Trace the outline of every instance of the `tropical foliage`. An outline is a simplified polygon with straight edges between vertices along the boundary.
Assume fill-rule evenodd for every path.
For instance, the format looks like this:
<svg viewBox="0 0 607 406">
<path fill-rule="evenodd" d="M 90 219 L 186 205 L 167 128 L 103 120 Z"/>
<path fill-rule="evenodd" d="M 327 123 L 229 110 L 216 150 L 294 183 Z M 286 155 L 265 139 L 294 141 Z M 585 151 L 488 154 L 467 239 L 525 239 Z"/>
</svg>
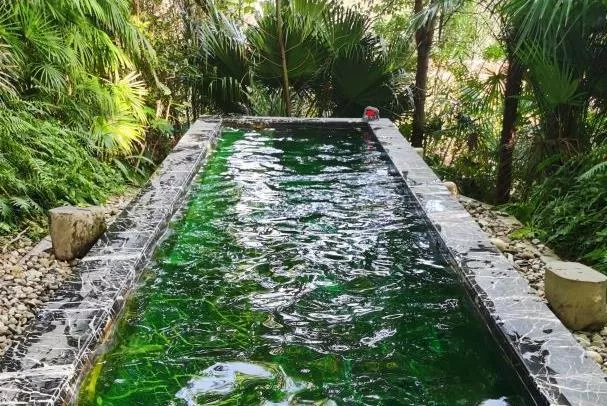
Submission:
<svg viewBox="0 0 607 406">
<path fill-rule="evenodd" d="M 1 3 L 0 10 L 0 203 L 0 231 L 9 231 L 18 220 L 35 215 L 54 205 L 65 203 L 98 203 L 108 193 L 121 187 L 124 180 L 120 170 L 113 160 L 130 155 L 142 144 L 148 117 L 145 105 L 146 88 L 137 71 L 138 66 L 152 70 L 154 54 L 145 37 L 131 19 L 128 0 L 16 0 Z"/>
<path fill-rule="evenodd" d="M 529 234 L 550 242 L 565 256 L 586 261 L 607 271 L 607 118 L 607 3 L 601 0 L 406 0 L 350 1 L 352 8 L 337 0 L 17 0 L 0 2 L 0 232 L 10 231 L 56 204 L 98 203 L 108 194 L 139 178 L 173 146 L 175 135 L 200 114 L 241 113 L 256 115 L 359 116 L 366 105 L 378 106 L 383 115 L 394 119 L 413 143 L 424 147 L 425 157 L 443 177 L 457 182 L 465 195 L 506 206 L 526 222 Z"/>
<path fill-rule="evenodd" d="M 510 0 L 500 9 L 514 33 L 511 46 L 514 54 L 525 70 L 524 80 L 531 104 L 525 129 L 526 133 L 519 146 L 520 174 L 515 186 L 520 190 L 517 207 L 521 217 L 537 230 L 539 236 L 548 241 L 565 257 L 584 260 L 607 271 L 607 243 L 606 234 L 607 180 L 602 169 L 607 161 L 606 112 L 607 90 L 607 31 L 604 23 L 607 18 L 607 5 L 601 1 L 555 1 L 537 2 Z"/>
<path fill-rule="evenodd" d="M 509 196 L 512 203 L 508 207 L 527 223 L 532 234 L 549 242 L 565 257 L 584 260 L 606 270 L 607 254 L 605 215 L 607 180 L 604 176 L 606 149 L 605 95 L 607 35 L 605 23 L 607 16 L 606 4 L 600 0 L 578 1 L 547 1 L 511 0 L 499 2 L 456 2 L 446 0 L 432 2 L 414 16 L 413 22 L 450 4 L 457 4 L 457 8 L 438 15 L 437 30 L 446 40 L 438 39 L 433 48 L 429 98 L 425 106 L 429 114 L 424 124 L 424 144 L 428 158 L 443 176 L 458 182 L 464 193 L 485 201 L 503 203 Z M 408 118 L 402 125 L 405 130 L 410 124 Z M 481 36 L 470 35 L 470 28 Z"/>
<path fill-rule="evenodd" d="M 604 146 L 588 154 L 581 154 L 570 158 L 550 176 L 545 178 L 541 183 L 532 188 L 527 199 L 510 205 L 509 210 L 526 223 L 531 235 L 546 241 L 561 254 L 569 258 L 580 259 L 594 266 L 603 272 L 607 271 L 607 150 Z"/>
<path fill-rule="evenodd" d="M 389 116 L 396 117 L 408 108 L 409 77 L 406 68 L 410 67 L 410 55 L 407 42 L 387 43 L 372 32 L 369 18 L 336 2 L 324 0 L 294 0 L 283 3 L 279 13 L 283 22 L 282 33 L 286 51 L 286 68 L 292 101 L 295 107 L 293 115 L 306 116 L 359 116 L 366 105 L 377 105 Z M 195 111 L 211 104 L 221 111 L 257 114 L 286 114 L 285 100 L 280 101 L 284 75 L 279 44 L 278 23 L 275 3 L 269 1 L 257 15 L 254 25 L 242 26 L 210 5 L 208 9 L 213 10 L 196 30 L 198 51 L 191 63 L 197 67 L 197 76 L 191 76 L 192 102 Z"/>
</svg>

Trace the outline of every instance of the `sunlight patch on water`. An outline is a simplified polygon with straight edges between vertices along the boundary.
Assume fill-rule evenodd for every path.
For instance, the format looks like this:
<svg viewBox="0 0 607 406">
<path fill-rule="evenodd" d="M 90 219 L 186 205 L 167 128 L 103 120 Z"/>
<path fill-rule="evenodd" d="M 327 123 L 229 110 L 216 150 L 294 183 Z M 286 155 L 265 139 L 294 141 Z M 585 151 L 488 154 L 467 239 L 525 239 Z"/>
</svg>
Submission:
<svg viewBox="0 0 607 406">
<path fill-rule="evenodd" d="M 187 406 L 195 406 L 218 400 L 218 396 L 225 399 L 236 392 L 241 387 L 250 386 L 264 382 L 271 385 L 274 393 L 282 399 L 277 400 L 263 399 L 260 404 L 270 406 L 289 405 L 297 393 L 303 390 L 312 388 L 312 384 L 306 382 L 296 381 L 289 377 L 279 365 L 263 365 L 246 362 L 222 362 L 215 364 L 201 372 L 199 376 L 192 378 L 187 385 L 176 393 L 175 397 L 184 401 Z M 326 400 L 323 404 L 330 404 Z"/>
</svg>

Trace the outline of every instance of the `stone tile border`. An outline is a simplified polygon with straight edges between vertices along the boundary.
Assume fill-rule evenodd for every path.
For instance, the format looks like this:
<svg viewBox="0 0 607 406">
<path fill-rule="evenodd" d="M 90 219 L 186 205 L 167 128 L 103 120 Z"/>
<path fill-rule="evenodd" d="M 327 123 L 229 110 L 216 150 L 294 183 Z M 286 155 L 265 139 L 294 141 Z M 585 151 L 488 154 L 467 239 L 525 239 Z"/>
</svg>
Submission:
<svg viewBox="0 0 607 406">
<path fill-rule="evenodd" d="M 402 136 L 392 122 L 384 119 L 367 124 L 359 119 L 307 119 L 240 117 L 227 117 L 222 120 L 210 118 L 198 120 L 169 155 L 143 190 L 124 211 L 82 261 L 75 271 L 75 275 L 42 310 L 28 330 L 24 340 L 7 352 L 0 366 L 0 404 L 53 404 L 74 403 L 79 381 L 95 355 L 95 349 L 107 334 L 155 247 L 173 215 L 182 204 L 190 184 L 219 134 L 221 126 L 277 127 L 370 128 L 411 190 L 448 251 L 479 312 L 537 403 L 541 405 L 607 405 L 607 378 L 593 361 L 585 357 L 584 351 L 572 335 L 537 297 L 531 293 L 527 283 L 497 250 L 463 207 L 451 197 L 443 184 Z"/>
<path fill-rule="evenodd" d="M 490 243 L 489 239 L 459 202 L 452 198 L 440 180 L 402 136 L 396 127 L 388 119 L 370 123 L 371 128 L 401 175 L 405 180 L 428 218 L 434 226 L 452 257 L 477 307 L 497 341 L 513 364 L 533 398 L 539 405 L 607 405 L 607 377 L 594 361 L 585 356 L 585 352 L 574 337 L 538 296 L 532 293 L 526 280 L 518 273 L 504 256 Z"/>
<path fill-rule="evenodd" d="M 107 231 L 76 267 L 73 275 L 56 293 L 52 301 L 46 304 L 29 326 L 22 341 L 8 350 L 0 366 L 0 404 L 22 405 L 55 405 L 75 402 L 79 381 L 95 355 L 95 348 L 108 332 L 123 306 L 126 297 L 138 279 L 141 270 L 149 258 L 157 241 L 165 231 L 169 221 L 177 209 L 181 206 L 189 186 L 220 133 L 221 119 L 197 120 L 158 169 L 139 194 L 109 227 Z"/>
</svg>

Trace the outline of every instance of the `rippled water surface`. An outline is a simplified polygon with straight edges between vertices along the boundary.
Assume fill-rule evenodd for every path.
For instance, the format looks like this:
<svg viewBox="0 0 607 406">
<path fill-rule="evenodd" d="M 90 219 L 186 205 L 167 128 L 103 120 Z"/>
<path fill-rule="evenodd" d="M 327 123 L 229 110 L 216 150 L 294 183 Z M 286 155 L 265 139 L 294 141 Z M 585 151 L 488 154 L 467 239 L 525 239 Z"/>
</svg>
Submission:
<svg viewBox="0 0 607 406">
<path fill-rule="evenodd" d="M 173 235 L 161 245 L 155 262 L 121 322 L 115 347 L 95 366 L 81 392 L 81 403 L 113 405 L 196 404 L 239 405 L 490 405 L 495 406 L 527 404 L 513 373 L 498 354 L 484 327 L 468 306 L 464 291 L 452 270 L 441 257 L 402 180 L 392 173 L 376 142 L 361 132 L 304 131 L 257 132 L 227 131 L 198 181 L 199 185 Z"/>
</svg>

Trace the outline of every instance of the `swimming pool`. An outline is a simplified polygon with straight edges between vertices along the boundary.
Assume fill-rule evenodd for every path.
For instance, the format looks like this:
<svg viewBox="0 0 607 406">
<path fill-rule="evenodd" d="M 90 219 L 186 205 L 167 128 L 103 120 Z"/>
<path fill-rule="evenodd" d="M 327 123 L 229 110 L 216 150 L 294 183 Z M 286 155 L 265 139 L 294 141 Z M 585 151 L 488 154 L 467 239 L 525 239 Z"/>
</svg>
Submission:
<svg viewBox="0 0 607 406">
<path fill-rule="evenodd" d="M 211 153 L 224 128 L 248 128 L 268 136 L 265 128 L 297 132 L 310 129 L 330 133 L 336 130 L 358 133 L 373 157 L 377 153 L 386 166 L 378 171 L 400 181 L 408 210 L 419 213 L 406 221 L 426 221 L 421 232 L 437 245 L 420 249 L 436 260 L 441 273 L 457 278 L 459 284 L 452 285 L 460 299 L 446 302 L 469 321 L 471 329 L 480 333 L 462 348 L 483 361 L 481 365 L 493 365 L 490 379 L 480 383 L 484 405 L 530 400 L 536 405 L 570 405 L 591 406 L 607 404 L 607 377 L 540 298 L 531 292 L 528 284 L 508 260 L 497 250 L 459 202 L 451 197 L 442 182 L 406 140 L 390 120 L 382 119 L 368 123 L 359 119 L 331 118 L 312 119 L 265 117 L 202 117 L 193 124 L 136 197 L 74 269 L 74 274 L 43 307 L 20 340 L 7 351 L 0 364 L 0 404 L 40 404 L 57 405 L 92 402 L 123 403 L 122 399 L 141 395 L 125 392 L 116 398 L 107 388 L 122 382 L 120 377 L 112 378 L 112 367 L 120 364 L 120 359 L 110 360 L 120 346 L 126 350 L 120 357 L 156 359 L 160 346 L 128 345 L 128 336 L 135 340 L 143 337 L 136 328 L 146 322 L 145 287 L 162 274 L 166 259 L 175 254 L 170 250 L 183 242 L 180 231 L 192 206 L 183 203 L 195 201 L 198 182 L 191 182 L 203 166 L 215 158 Z M 276 368 L 284 358 L 269 361 L 246 355 L 235 361 L 199 362 L 193 359 L 191 369 L 157 369 L 159 379 L 145 382 L 151 392 L 158 391 L 161 405 L 171 395 L 170 405 L 208 395 L 195 389 L 215 382 L 220 376 L 232 395 L 215 400 L 215 404 L 243 404 L 250 384 L 258 385 L 258 378 L 273 388 L 255 392 L 257 396 L 270 397 L 269 403 L 284 403 L 293 395 L 299 404 L 309 403 L 301 397 L 317 396 L 316 404 L 333 404 L 339 402 L 340 391 L 303 391 L 292 386 L 301 383 L 308 389 L 323 387 L 322 380 L 302 378 L 295 369 Z M 424 387 L 441 386 L 440 379 L 450 386 L 464 388 L 467 383 L 437 371 L 438 380 L 425 375 L 433 367 L 416 361 L 405 367 L 418 371 Z M 363 357 L 381 353 L 382 344 L 392 345 L 399 337 L 417 337 L 413 334 L 390 333 L 378 337 L 365 335 L 358 341 L 363 344 L 377 341 L 378 347 L 362 353 Z M 358 382 L 360 370 L 345 362 L 341 382 Z M 274 318 L 264 325 L 290 329 L 293 325 Z M 367 385 L 383 395 L 389 389 L 388 397 L 397 390 L 389 386 Z M 464 376 L 475 375 L 472 361 L 459 370 Z M 392 379 L 389 368 L 375 374 L 386 381 Z M 410 393 L 414 405 L 425 401 L 424 395 Z M 416 234 L 417 226 L 405 226 L 403 236 Z M 169 221 L 173 223 L 171 238 L 163 240 Z M 353 345 L 347 350 L 338 346 L 330 351 L 356 353 Z M 517 379 L 521 381 L 530 398 L 520 394 Z M 202 340 L 188 340 L 190 347 L 201 347 Z M 440 346 L 438 353 L 448 355 L 448 347 Z M 141 392 L 141 381 L 133 385 L 134 392 Z M 365 394 L 368 403 L 383 403 Z M 413 339 L 402 347 L 409 349 L 416 345 Z M 428 401 L 442 402 L 441 393 Z M 258 338 L 259 328 L 246 335 Z M 322 332 L 328 330 L 316 323 L 315 329 Z M 509 369 L 502 356 L 512 363 L 513 369 Z M 107 353 L 107 362 L 96 362 Z M 259 309 L 249 308 L 246 312 L 257 313 Z M 342 354 L 338 359 L 355 360 Z M 442 260 L 444 253 L 452 267 Z M 422 360 L 428 348 L 420 350 Z M 365 368 L 380 364 L 364 363 Z M 440 344 L 446 336 L 437 335 Z M 344 334 L 340 342 L 350 338 Z M 156 262 L 150 261 L 153 251 Z M 293 343 L 285 339 L 290 349 Z"/>
<path fill-rule="evenodd" d="M 404 182 L 387 159 L 376 139 L 366 130 L 289 129 L 276 131 L 224 130 L 217 149 L 201 172 L 182 219 L 174 225 L 172 235 L 160 245 L 143 284 L 139 287 L 116 333 L 115 346 L 96 363 L 80 395 L 81 404 L 250 404 L 521 405 L 530 404 L 520 382 L 499 351 L 479 317 L 474 312 L 453 268 L 445 261 L 436 238 Z"/>
</svg>

